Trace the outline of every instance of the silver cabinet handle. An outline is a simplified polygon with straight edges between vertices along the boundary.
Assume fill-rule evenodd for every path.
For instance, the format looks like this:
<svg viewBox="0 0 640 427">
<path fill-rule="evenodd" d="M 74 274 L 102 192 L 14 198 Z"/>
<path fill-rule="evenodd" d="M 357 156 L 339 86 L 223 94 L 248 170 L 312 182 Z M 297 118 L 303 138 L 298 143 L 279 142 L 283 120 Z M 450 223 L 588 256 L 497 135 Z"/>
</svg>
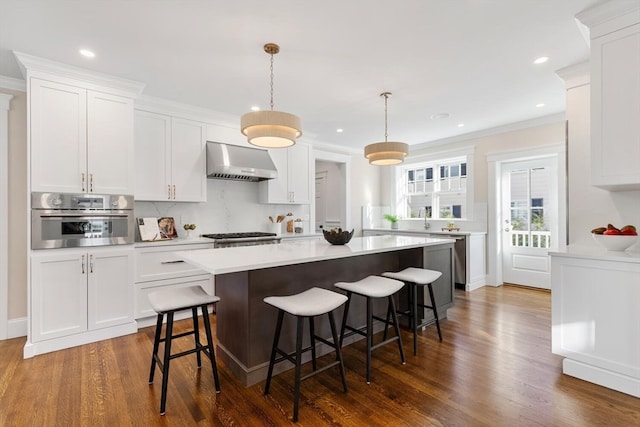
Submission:
<svg viewBox="0 0 640 427">
<path fill-rule="evenodd" d="M 509 228 L 505 228 L 504 230 L 505 232 L 509 232 L 511 230 Z"/>
<path fill-rule="evenodd" d="M 93 188 L 93 174 L 91 174 L 93 173 L 89 174 L 90 179 L 89 182 L 90 182 L 89 187 L 89 192 L 93 192 L 94 191 Z"/>
<path fill-rule="evenodd" d="M 176 197 L 176 185 L 173 185 L 173 198 L 175 201 Z"/>
<path fill-rule="evenodd" d="M 168 189 L 168 200 L 171 200 L 171 186 L 169 185 L 167 185 Z"/>
<path fill-rule="evenodd" d="M 82 192 L 85 192 L 85 173 L 81 173 L 81 182 Z"/>
<path fill-rule="evenodd" d="M 173 260 L 171 261 L 162 261 L 161 264 L 172 264 L 183 263 L 186 261 L 182 260 Z"/>
<path fill-rule="evenodd" d="M 94 267 L 93 259 L 93 255 L 91 255 L 89 256 L 90 264 L 89 262 L 90 268 L 90 273 L 93 273 L 93 265 Z"/>
<path fill-rule="evenodd" d="M 82 255 L 81 260 L 82 258 L 81 264 L 81 268 L 82 274 L 85 274 L 85 255 Z"/>
</svg>

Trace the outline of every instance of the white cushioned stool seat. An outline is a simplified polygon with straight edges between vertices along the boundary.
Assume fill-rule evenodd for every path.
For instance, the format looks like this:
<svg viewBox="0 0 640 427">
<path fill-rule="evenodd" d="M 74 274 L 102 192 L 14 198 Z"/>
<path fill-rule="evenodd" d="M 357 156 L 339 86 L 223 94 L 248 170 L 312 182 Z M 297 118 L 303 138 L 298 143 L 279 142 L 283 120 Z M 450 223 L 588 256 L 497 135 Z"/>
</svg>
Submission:
<svg viewBox="0 0 640 427">
<path fill-rule="evenodd" d="M 200 286 L 192 286 L 190 287 L 162 290 L 150 293 L 148 297 L 151 306 L 157 313 L 161 313 L 169 311 L 175 311 L 183 309 L 188 309 L 195 306 L 200 306 L 206 304 L 211 304 L 220 301 L 220 297 L 208 295 Z"/>
<path fill-rule="evenodd" d="M 437 271 L 413 267 L 409 267 L 399 272 L 387 272 L 383 273 L 383 276 L 390 278 L 407 282 L 412 282 L 418 284 L 423 285 L 435 282 L 442 274 L 441 272 Z"/>
<path fill-rule="evenodd" d="M 347 296 L 322 288 L 314 287 L 298 294 L 287 296 L 272 296 L 264 298 L 264 302 L 295 316 L 317 316 L 332 311 L 346 302 Z"/>
<path fill-rule="evenodd" d="M 355 282 L 337 282 L 334 286 L 343 290 L 374 298 L 386 297 L 393 294 L 399 290 L 404 286 L 404 283 L 398 280 L 372 275 Z"/>
</svg>

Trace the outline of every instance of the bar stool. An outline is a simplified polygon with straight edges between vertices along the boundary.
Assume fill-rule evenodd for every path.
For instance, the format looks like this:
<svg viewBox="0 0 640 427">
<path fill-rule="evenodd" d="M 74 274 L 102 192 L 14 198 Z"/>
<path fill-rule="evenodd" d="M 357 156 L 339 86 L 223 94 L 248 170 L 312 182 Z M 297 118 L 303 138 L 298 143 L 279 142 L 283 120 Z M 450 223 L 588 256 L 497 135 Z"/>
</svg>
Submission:
<svg viewBox="0 0 640 427">
<path fill-rule="evenodd" d="M 268 395 L 274 364 L 287 360 L 295 364 L 294 406 L 293 411 L 293 421 L 298 422 L 298 412 L 300 388 L 300 383 L 313 376 L 334 366 L 339 365 L 344 391 L 347 392 L 347 385 L 342 356 L 337 334 L 333 311 L 344 303 L 347 299 L 344 295 L 325 289 L 314 287 L 301 293 L 289 296 L 272 296 L 264 298 L 264 302 L 278 309 L 278 316 L 264 393 Z M 285 312 L 297 317 L 296 347 L 295 352 L 288 353 L 278 347 Z M 336 350 L 336 361 L 318 369 L 316 364 L 316 339 Z M 333 343 L 315 334 L 314 323 L 314 317 L 327 314 L 329 319 L 333 341 Z M 312 365 L 313 371 L 301 378 L 301 366 L 302 354 L 310 349 L 312 353 Z M 303 328 L 305 318 L 309 320 L 310 346 L 302 348 Z M 282 355 L 276 360 L 276 354 Z"/>
<path fill-rule="evenodd" d="M 157 314 L 157 320 L 149 380 L 149 384 L 153 383 L 156 364 L 163 375 L 160 414 L 165 415 L 166 397 L 170 364 L 172 359 L 197 352 L 197 367 L 201 368 L 201 352 L 209 357 L 213 371 L 216 393 L 220 393 L 219 379 L 213 344 L 211 328 L 207 307 L 209 305 L 218 302 L 220 298 L 206 293 L 200 285 L 188 287 L 156 291 L 149 294 L 148 298 L 152 307 Z M 193 330 L 173 335 L 173 322 L 175 312 L 188 309 L 192 310 L 193 324 Z M 195 339 L 195 348 L 171 355 L 171 340 L 193 334 Z M 200 344 L 197 308 L 201 308 L 206 333 L 207 345 Z M 157 355 L 160 342 L 164 342 L 164 355 L 162 359 Z M 161 337 L 163 320 L 165 313 L 167 316 L 165 336 Z"/>
<path fill-rule="evenodd" d="M 340 346 L 342 346 L 344 338 L 354 334 L 358 334 L 366 337 L 366 382 L 370 385 L 371 379 L 371 356 L 373 349 L 397 340 L 402 363 L 406 363 L 400 332 L 393 295 L 403 287 L 404 283 L 400 281 L 378 276 L 369 276 L 356 282 L 339 282 L 335 284 L 336 287 L 347 292 L 347 302 L 345 306 L 340 338 Z M 353 326 L 347 325 L 348 311 L 353 294 L 359 295 L 366 298 L 366 326 L 358 328 Z M 384 298 L 385 296 L 388 301 L 387 312 L 387 318 L 383 319 L 373 314 L 373 300 L 377 298 Z M 373 320 L 385 321 L 385 336 L 382 342 L 373 345 Z M 397 336 L 386 340 L 386 331 L 389 325 L 389 315 L 392 315 L 392 322 Z M 350 331 L 345 334 L 346 329 Z"/>
<path fill-rule="evenodd" d="M 409 317 L 411 327 L 413 331 L 413 349 L 414 355 L 417 355 L 417 330 L 431 323 L 431 321 L 427 321 L 418 323 L 418 307 L 429 309 L 433 311 L 438 334 L 440 342 L 442 337 L 432 284 L 443 274 L 440 272 L 421 268 L 409 267 L 399 272 L 384 272 L 383 276 L 402 281 L 408 286 L 409 290 L 408 294 L 409 310 L 405 311 L 399 311 L 398 313 Z M 418 286 L 426 286 L 427 286 L 430 298 L 431 305 L 427 305 L 418 302 L 417 293 Z"/>
</svg>

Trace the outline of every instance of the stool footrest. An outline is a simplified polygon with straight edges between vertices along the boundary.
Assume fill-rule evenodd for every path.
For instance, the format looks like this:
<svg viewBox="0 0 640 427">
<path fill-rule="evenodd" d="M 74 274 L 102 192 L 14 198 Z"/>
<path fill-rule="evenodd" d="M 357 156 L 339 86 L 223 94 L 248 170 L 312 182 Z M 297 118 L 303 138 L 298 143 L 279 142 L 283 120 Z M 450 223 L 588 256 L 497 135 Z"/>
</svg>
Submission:
<svg viewBox="0 0 640 427">
<path fill-rule="evenodd" d="M 337 360 L 323 367 L 315 369 L 315 370 L 306 375 L 301 377 L 300 380 L 301 382 L 318 374 L 324 371 L 340 364 L 340 360 Z"/>
</svg>

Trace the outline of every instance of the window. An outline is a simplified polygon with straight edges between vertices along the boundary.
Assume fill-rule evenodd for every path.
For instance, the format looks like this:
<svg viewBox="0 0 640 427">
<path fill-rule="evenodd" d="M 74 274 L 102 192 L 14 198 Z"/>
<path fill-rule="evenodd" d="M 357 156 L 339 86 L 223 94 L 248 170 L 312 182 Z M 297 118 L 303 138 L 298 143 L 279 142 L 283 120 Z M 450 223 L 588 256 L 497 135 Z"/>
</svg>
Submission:
<svg viewBox="0 0 640 427">
<path fill-rule="evenodd" d="M 468 167 L 467 156 L 403 166 L 400 176 L 405 180 L 397 188 L 402 192 L 397 210 L 402 218 L 420 218 L 447 219 L 452 218 L 467 219 L 469 203 L 467 188 L 468 182 L 467 171 Z"/>
</svg>

